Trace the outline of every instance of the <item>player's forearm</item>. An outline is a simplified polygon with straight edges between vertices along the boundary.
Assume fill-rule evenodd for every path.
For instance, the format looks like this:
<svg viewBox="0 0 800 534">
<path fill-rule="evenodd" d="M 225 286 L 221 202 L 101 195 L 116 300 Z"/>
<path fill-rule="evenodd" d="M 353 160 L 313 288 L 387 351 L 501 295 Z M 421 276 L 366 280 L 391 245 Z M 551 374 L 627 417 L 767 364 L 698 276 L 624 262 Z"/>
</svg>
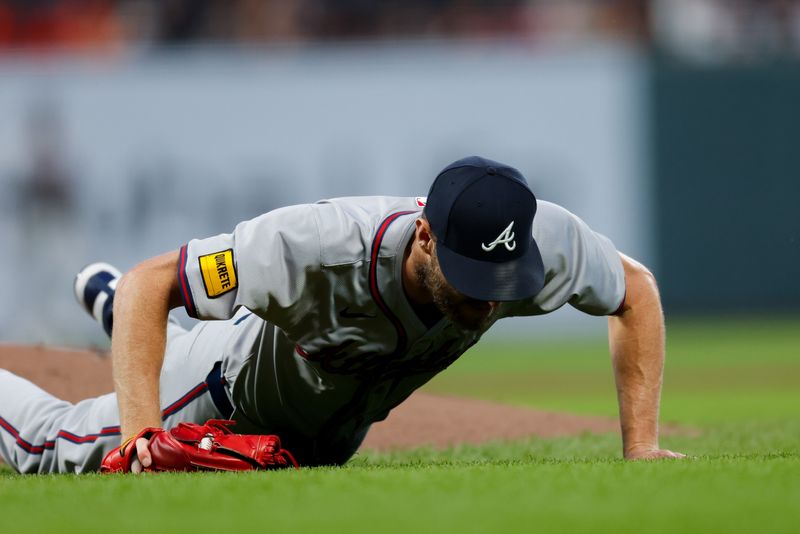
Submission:
<svg viewBox="0 0 800 534">
<path fill-rule="evenodd" d="M 625 264 L 627 288 L 626 303 L 620 315 L 609 318 L 609 339 L 618 396 L 624 455 L 629 458 L 640 452 L 658 449 L 658 420 L 665 350 L 663 313 L 655 280 L 644 267 L 626 258 Z"/>
<path fill-rule="evenodd" d="M 174 305 L 174 283 L 177 261 L 177 255 L 167 254 L 144 262 L 123 277 L 117 287 L 114 305 L 114 323 L 112 343 L 113 377 L 118 401 L 122 436 L 127 438 L 145 427 L 161 427 L 159 381 L 166 341 L 166 327 L 169 311 Z"/>
</svg>

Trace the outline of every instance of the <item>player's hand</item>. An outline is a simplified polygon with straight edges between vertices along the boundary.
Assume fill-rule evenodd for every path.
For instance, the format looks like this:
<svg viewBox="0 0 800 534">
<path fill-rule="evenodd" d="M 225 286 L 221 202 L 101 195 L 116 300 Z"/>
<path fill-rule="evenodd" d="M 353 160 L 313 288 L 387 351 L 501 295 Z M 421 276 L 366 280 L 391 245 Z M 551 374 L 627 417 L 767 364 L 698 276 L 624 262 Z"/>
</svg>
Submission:
<svg viewBox="0 0 800 534">
<path fill-rule="evenodd" d="M 144 468 L 150 467 L 152 463 L 152 458 L 148 447 L 149 443 L 149 440 L 145 438 L 140 438 L 135 441 L 136 455 L 131 465 L 131 472 L 135 474 L 140 474 Z"/>
<path fill-rule="evenodd" d="M 626 460 L 652 460 L 669 458 L 673 459 L 686 458 L 686 455 L 668 450 L 656 448 L 644 448 L 640 449 L 635 449 L 625 452 L 624 456 Z"/>
</svg>

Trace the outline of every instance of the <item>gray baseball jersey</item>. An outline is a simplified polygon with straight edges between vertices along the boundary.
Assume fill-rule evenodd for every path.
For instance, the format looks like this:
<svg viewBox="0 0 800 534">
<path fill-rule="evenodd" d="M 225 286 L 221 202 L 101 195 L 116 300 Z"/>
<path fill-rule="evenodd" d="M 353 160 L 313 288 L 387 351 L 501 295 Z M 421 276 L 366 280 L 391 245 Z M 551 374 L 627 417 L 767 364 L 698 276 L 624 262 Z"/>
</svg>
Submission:
<svg viewBox="0 0 800 534">
<path fill-rule="evenodd" d="M 233 233 L 192 241 L 180 251 L 179 281 L 188 312 L 203 320 L 189 332 L 170 320 L 160 393 L 164 425 L 169 428 L 180 421 L 204 423 L 206 419 L 233 416 L 240 432 L 277 433 L 302 464 L 343 463 L 357 448 L 372 422 L 383 419 L 394 406 L 448 365 L 479 339 L 482 332 L 464 331 L 444 319 L 427 328 L 415 314 L 403 291 L 401 274 L 404 253 L 424 204 L 423 199 L 367 197 L 338 199 L 277 210 L 237 226 Z M 84 472 L 98 469 L 102 457 L 119 444 L 120 434 L 116 397 L 114 393 L 72 404 L 58 399 L 21 378 L 0 369 L 0 455 L 20 472 Z M 540 201 L 533 229 L 545 266 L 545 286 L 535 298 L 501 304 L 496 318 L 549 313 L 566 303 L 591 314 L 610 314 L 620 307 L 625 292 L 623 267 L 611 242 L 590 230 L 580 219 L 556 205 Z M 513 235 L 499 227 L 497 242 L 513 247 Z"/>
<path fill-rule="evenodd" d="M 372 422 L 383 420 L 392 409 L 477 342 L 483 332 L 464 331 L 443 317 L 433 328 L 424 326 L 407 299 L 402 284 L 403 256 L 425 203 L 423 198 L 353 197 L 282 208 L 238 225 L 232 233 L 191 241 L 180 250 L 179 282 L 188 314 L 204 320 L 228 320 L 208 330 L 222 354 L 223 372 L 230 389 L 240 431 L 278 433 L 292 451 L 308 464 L 345 461 L 355 450 Z M 545 268 L 545 286 L 535 298 L 500 304 L 496 318 L 545 314 L 567 303 L 591 315 L 611 314 L 620 307 L 626 290 L 621 261 L 612 243 L 568 211 L 551 203 L 540 201 L 532 232 L 541 252 Z"/>
</svg>

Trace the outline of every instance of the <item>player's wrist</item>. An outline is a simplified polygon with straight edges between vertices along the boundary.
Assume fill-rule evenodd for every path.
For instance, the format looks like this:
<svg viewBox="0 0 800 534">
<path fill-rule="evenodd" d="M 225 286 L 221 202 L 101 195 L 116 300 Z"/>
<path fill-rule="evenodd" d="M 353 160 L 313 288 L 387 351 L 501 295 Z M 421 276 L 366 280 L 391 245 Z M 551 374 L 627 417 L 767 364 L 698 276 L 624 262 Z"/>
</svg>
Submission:
<svg viewBox="0 0 800 534">
<path fill-rule="evenodd" d="M 163 424 L 159 414 L 159 416 L 154 416 L 139 418 L 133 418 L 123 421 L 120 427 L 122 439 L 127 440 L 137 436 L 146 429 L 151 428 L 161 428 Z"/>
</svg>

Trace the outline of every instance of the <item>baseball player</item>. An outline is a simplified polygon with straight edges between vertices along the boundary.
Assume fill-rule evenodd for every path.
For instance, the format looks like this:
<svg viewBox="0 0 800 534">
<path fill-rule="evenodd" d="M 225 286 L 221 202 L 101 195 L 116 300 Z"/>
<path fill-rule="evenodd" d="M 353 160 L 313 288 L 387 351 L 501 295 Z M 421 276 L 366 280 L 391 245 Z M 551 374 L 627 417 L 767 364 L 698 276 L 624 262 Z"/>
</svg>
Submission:
<svg viewBox="0 0 800 534">
<path fill-rule="evenodd" d="M 658 292 L 652 275 L 642 265 L 616 251 L 612 243 L 562 207 L 536 199 L 523 176 L 512 167 L 476 156 L 451 163 L 437 176 L 426 198 L 352 197 L 281 208 L 240 224 L 231 233 L 191 241 L 180 249 L 143 262 L 123 276 L 106 264 L 94 264 L 78 274 L 75 294 L 111 336 L 115 393 L 72 405 L 7 372 L 0 370 L 0 454 L 20 472 L 80 472 L 97 470 L 105 454 L 146 427 L 173 427 L 178 421 L 199 422 L 214 418 L 232 418 L 239 433 L 277 434 L 302 465 L 343 464 L 354 454 L 371 426 L 476 343 L 495 322 L 503 317 L 544 315 L 568 303 L 587 314 L 609 316 L 609 336 L 620 409 L 624 457 L 631 459 L 683 456 L 658 447 L 658 412 L 664 354 L 664 328 Z M 180 306 L 201 322 L 187 332 L 169 317 L 170 310 Z M 147 438 L 136 439 L 134 473 L 152 462 Z"/>
</svg>

